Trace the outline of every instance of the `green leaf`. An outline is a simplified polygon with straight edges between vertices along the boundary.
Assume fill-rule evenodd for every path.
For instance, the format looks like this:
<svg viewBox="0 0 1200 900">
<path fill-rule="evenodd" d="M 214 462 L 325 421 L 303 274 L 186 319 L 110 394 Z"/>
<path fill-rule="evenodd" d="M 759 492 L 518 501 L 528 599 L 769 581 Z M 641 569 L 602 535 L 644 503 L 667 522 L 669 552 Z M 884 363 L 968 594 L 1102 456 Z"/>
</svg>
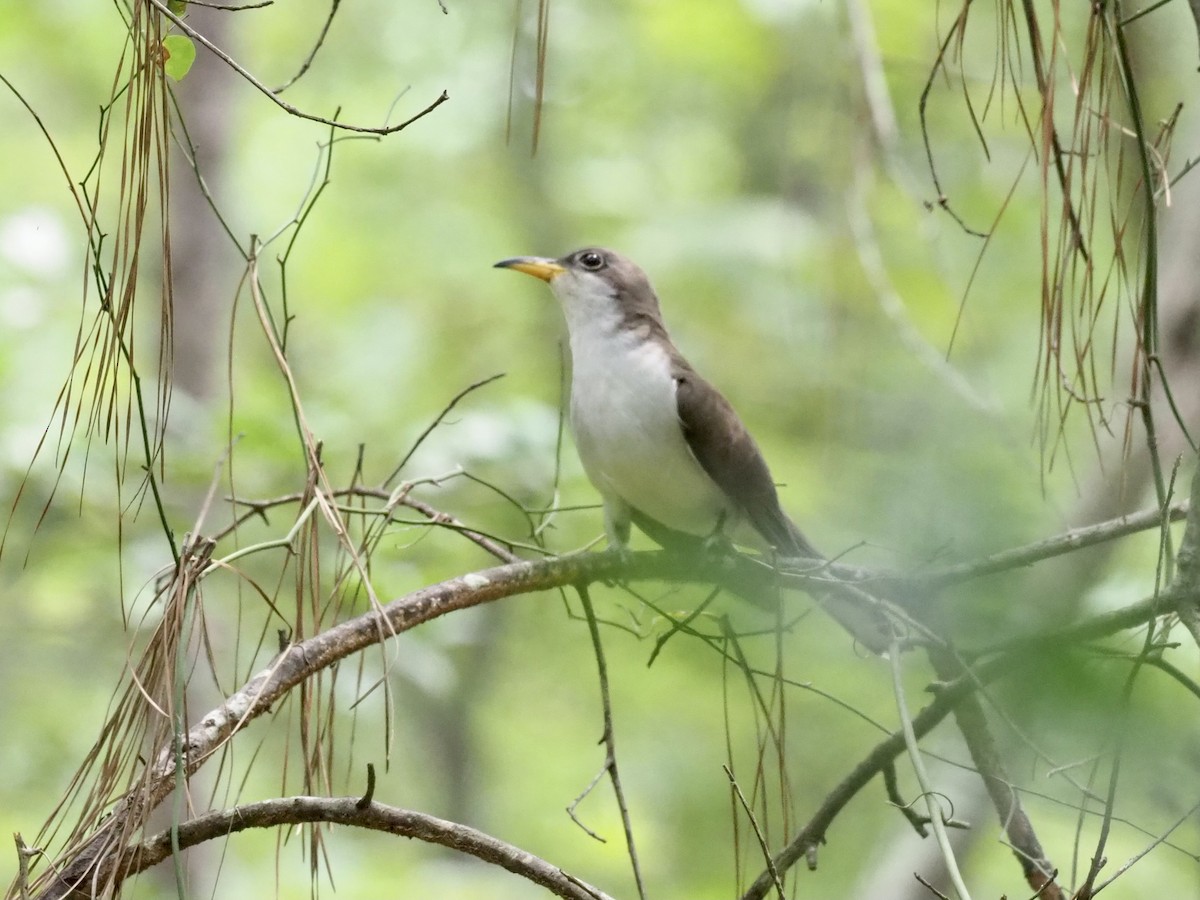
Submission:
<svg viewBox="0 0 1200 900">
<path fill-rule="evenodd" d="M 168 76 L 177 81 L 182 80 L 190 69 L 195 59 L 196 52 L 195 45 L 186 35 L 169 35 L 163 39 L 162 43 L 164 52 L 164 71 Z"/>
<path fill-rule="evenodd" d="M 169 0 L 168 5 L 168 9 L 173 13 L 177 15 L 182 15 L 185 13 L 187 6 L 187 0 Z"/>
</svg>

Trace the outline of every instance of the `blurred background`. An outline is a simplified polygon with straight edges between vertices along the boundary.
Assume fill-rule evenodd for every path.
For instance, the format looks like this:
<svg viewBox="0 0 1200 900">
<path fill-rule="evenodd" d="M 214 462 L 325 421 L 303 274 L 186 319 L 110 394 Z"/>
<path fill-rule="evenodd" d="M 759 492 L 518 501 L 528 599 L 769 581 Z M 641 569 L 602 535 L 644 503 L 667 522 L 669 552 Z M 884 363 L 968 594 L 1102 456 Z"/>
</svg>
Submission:
<svg viewBox="0 0 1200 900">
<path fill-rule="evenodd" d="M 558 453 L 565 352 L 559 310 L 542 284 L 490 268 L 502 258 L 604 244 L 633 257 L 653 278 L 674 340 L 741 413 L 769 458 L 785 506 L 818 547 L 856 563 L 914 569 L 971 558 L 1154 503 L 1139 431 L 1123 456 L 1131 329 L 1121 287 L 1097 316 L 1116 350 L 1101 363 L 1107 428 L 1080 416 L 1044 429 L 1038 376 L 1042 266 L 1041 172 L 1017 103 L 1035 98 L 1028 70 L 1003 73 L 1020 85 L 994 89 L 996 42 L 1017 27 L 1003 15 L 977 10 L 952 72 L 933 78 L 926 112 L 945 211 L 930 177 L 917 108 L 953 13 L 920 3 L 642 0 L 550 4 L 537 144 L 538 4 L 361 1 L 339 9 L 310 68 L 281 96 L 305 112 L 370 126 L 406 120 L 446 91 L 450 100 L 405 130 L 379 140 L 289 116 L 203 48 L 176 93 L 218 222 L 179 146 L 169 148 L 175 357 L 163 489 L 175 534 L 190 530 L 219 471 L 207 533 L 230 521 L 226 495 L 266 499 L 303 488 L 305 468 L 286 391 L 247 294 L 238 243 L 268 239 L 261 276 L 331 480 L 370 483 L 382 482 L 451 399 L 475 381 L 505 375 L 464 398 L 404 467 L 422 499 L 480 529 L 560 553 L 600 536 L 602 517 L 567 438 Z M 0 105 L 0 501 L 9 517 L 0 564 L 0 830 L 35 835 L 98 734 L 128 652 L 153 621 L 153 581 L 171 557 L 120 430 L 64 439 L 54 412 L 93 293 L 84 294 L 85 231 L 40 125 L 7 89 Z M 407 634 L 339 680 L 337 724 L 348 736 L 330 778 L 340 791 L 360 794 L 365 761 L 382 769 L 376 798 L 478 826 L 622 897 L 633 892 L 611 792 L 602 784 L 578 813 L 607 843 L 596 843 L 563 812 L 604 764 L 594 658 L 575 604 L 545 593 L 451 616 Z M 662 621 L 628 592 L 597 588 L 605 629 L 621 762 L 652 895 L 726 898 L 761 866 L 743 823 L 737 848 L 723 762 L 754 772 L 757 718 L 746 684 L 704 643 L 678 637 L 647 667 Z M 1089 859 L 1097 820 L 1078 808 L 1119 709 L 1119 689 L 1141 636 L 1122 636 L 1111 659 L 1068 652 L 995 690 L 993 723 L 1048 854 L 1064 871 Z M 332 875 L 310 873 L 300 835 L 246 834 L 193 855 L 196 894 L 305 896 L 312 881 L 343 896 L 537 897 L 542 890 L 461 857 L 386 837 L 332 832 Z M 887 665 L 859 653 L 818 614 L 787 635 L 786 676 L 817 690 L 789 693 L 787 715 L 790 809 L 768 823 L 776 847 L 897 719 Z M 114 5 L 47 1 L 0 11 L 0 71 L 33 109 L 76 182 L 89 172 L 128 28 Z M 1150 533 L 948 594 L 943 611 L 967 642 L 1013 635 L 1135 601 L 1153 591 L 1158 537 Z M 1144 849 L 1200 800 L 1196 716 L 1179 716 L 1180 686 L 1148 674 L 1138 684 L 1110 865 Z M 799 873 L 797 897 L 903 896 L 928 850 L 872 785 L 834 823 L 815 872 Z M 292 79 L 319 37 L 329 3 L 296 1 L 234 13 L 191 8 L 188 20 L 270 87 Z M 1022 896 L 1025 887 L 951 725 L 929 738 L 934 777 L 974 826 L 961 851 L 976 896 Z M 232 574 L 205 583 L 209 636 L 230 662 L 194 688 L 193 711 L 206 709 L 270 659 L 278 624 Z M 1172 2 L 1128 30 L 1146 120 L 1157 124 L 1195 94 L 1196 34 L 1185 4 Z M 1186 179 L 1174 188 L 1163 232 L 1162 316 L 1169 372 L 1196 375 L 1195 229 Z M 491 563 L 455 534 L 393 524 L 371 562 L 381 600 Z M 1108 892 L 1117 897 L 1186 896 L 1200 883 L 1200 831 L 1195 814 Z M 219 795 L 220 804 L 279 795 L 291 770 L 248 759 L 284 753 L 291 719 L 285 705 L 237 751 L 253 777 Z M 148 390 L 156 378 L 160 253 L 146 246 L 139 365 Z M 253 523 L 216 555 L 288 532 L 295 509 Z M 247 560 L 245 569 L 287 598 L 282 551 Z M 662 608 L 690 609 L 705 593 L 649 585 L 644 592 Z M 1176 128 L 1175 171 L 1195 146 L 1196 115 L 1186 102 Z M 719 606 L 746 630 L 769 626 L 732 599 Z M 514 502 L 533 510 L 562 507 L 536 536 Z M 170 895 L 173 883 L 146 875 L 128 896 Z M 114 155 L 98 181 L 103 205 L 119 190 Z M 1176 399 L 1195 424 L 1194 381 L 1176 380 Z M 1168 464 L 1183 445 L 1166 415 L 1160 438 Z M 909 666 L 914 707 L 931 675 L 915 657 Z M 1137 286 L 1137 255 L 1110 278 Z M 328 177 L 299 230 L 289 226 Z M 118 100 L 109 127 L 125 128 Z"/>
</svg>

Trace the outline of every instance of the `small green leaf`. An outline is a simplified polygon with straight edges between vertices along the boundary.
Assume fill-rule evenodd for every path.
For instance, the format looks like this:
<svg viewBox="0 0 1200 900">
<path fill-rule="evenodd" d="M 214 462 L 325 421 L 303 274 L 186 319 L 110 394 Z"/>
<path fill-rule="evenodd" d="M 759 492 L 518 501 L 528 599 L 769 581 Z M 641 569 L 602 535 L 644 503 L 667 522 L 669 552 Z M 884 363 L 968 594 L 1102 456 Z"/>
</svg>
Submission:
<svg viewBox="0 0 1200 900">
<path fill-rule="evenodd" d="M 187 0 L 169 0 L 168 5 L 168 9 L 173 13 L 177 15 L 182 15 L 186 12 L 187 4 Z"/>
<path fill-rule="evenodd" d="M 196 53 L 195 46 L 187 36 L 181 35 L 169 35 L 163 39 L 162 43 L 164 52 L 164 71 L 168 76 L 177 81 L 183 80 L 194 62 Z"/>
</svg>

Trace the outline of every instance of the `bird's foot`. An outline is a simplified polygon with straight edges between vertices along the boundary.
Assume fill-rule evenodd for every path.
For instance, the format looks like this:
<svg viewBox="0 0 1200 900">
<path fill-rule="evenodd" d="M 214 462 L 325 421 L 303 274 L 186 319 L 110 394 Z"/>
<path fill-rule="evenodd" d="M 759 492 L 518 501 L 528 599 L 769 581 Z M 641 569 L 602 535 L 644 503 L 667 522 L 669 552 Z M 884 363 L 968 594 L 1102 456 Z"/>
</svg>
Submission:
<svg viewBox="0 0 1200 900">
<path fill-rule="evenodd" d="M 720 561 L 735 555 L 737 551 L 733 543 L 719 526 L 715 531 L 703 539 L 701 543 L 701 550 L 705 557 L 711 561 Z"/>
<path fill-rule="evenodd" d="M 600 579 L 607 586 L 612 587 L 626 582 L 624 572 L 633 561 L 633 552 L 626 543 L 610 543 L 607 553 L 614 559 L 618 574 L 611 578 Z"/>
<path fill-rule="evenodd" d="M 704 538 L 701 545 L 702 553 L 711 560 L 719 560 L 727 558 L 736 552 L 734 545 L 726 533 L 725 528 L 727 516 L 725 512 L 720 512 L 716 524 L 711 533 Z"/>
</svg>

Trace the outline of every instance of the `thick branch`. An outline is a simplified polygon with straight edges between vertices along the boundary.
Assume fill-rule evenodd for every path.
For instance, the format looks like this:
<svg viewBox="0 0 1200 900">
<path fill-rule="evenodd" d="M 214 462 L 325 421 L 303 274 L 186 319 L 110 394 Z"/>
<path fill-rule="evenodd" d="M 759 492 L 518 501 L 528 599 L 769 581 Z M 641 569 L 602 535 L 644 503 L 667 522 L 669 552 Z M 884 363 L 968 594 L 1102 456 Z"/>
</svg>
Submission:
<svg viewBox="0 0 1200 900">
<path fill-rule="evenodd" d="M 210 813 L 179 825 L 176 831 L 179 849 L 183 849 L 248 829 L 321 822 L 365 828 L 436 844 L 474 856 L 486 862 L 497 865 L 546 888 L 556 895 L 573 900 L 612 900 L 606 894 L 528 852 L 468 826 L 412 811 L 373 802 L 364 804 L 357 798 L 332 798 L 295 796 L 268 800 Z M 123 880 L 168 858 L 172 852 L 172 833 L 169 829 L 128 850 L 118 865 Z"/>
<path fill-rule="evenodd" d="M 238 731 L 315 673 L 359 651 L 447 613 L 515 595 L 597 581 L 663 579 L 681 583 L 696 582 L 721 583 L 752 596 L 774 596 L 768 588 L 774 576 L 771 570 L 739 557 L 698 559 L 667 553 L 638 554 L 628 565 L 619 554 L 587 553 L 537 561 L 513 563 L 464 575 L 417 591 L 293 645 L 189 730 L 181 748 L 189 776 Z M 87 885 L 92 879 L 97 863 L 113 854 L 115 836 L 137 829 L 147 815 L 163 801 L 175 785 L 175 749 L 169 745 L 160 749 L 140 786 L 116 804 L 112 813 L 90 838 L 74 848 L 70 860 L 39 894 L 39 900 L 64 896 L 72 885 Z"/>
</svg>

